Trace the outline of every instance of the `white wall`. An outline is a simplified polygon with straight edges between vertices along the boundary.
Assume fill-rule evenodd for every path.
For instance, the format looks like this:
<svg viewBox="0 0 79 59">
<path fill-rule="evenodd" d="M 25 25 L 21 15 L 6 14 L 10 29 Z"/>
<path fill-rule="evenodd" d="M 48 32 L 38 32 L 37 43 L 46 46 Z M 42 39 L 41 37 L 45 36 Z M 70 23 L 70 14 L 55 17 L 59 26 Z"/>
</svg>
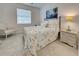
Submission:
<svg viewBox="0 0 79 59">
<path fill-rule="evenodd" d="M 72 21 L 68 23 L 65 18 L 66 17 L 62 17 L 61 20 L 62 20 L 61 23 L 61 29 L 68 29 L 68 25 L 69 25 L 71 30 L 74 31 L 78 31 L 79 33 L 79 16 L 75 16 L 75 18 L 74 16 Z"/>
<path fill-rule="evenodd" d="M 58 7 L 58 15 L 63 16 L 69 16 L 67 15 L 71 16 L 75 16 L 74 20 L 73 24 L 74 22 L 75 24 L 74 26 L 74 23 L 71 27 L 73 28 L 71 29 L 77 29 L 78 31 L 79 27 L 79 21 L 78 16 L 77 17 L 76 19 L 76 14 L 77 16 L 78 14 L 79 16 L 79 4 L 59 4 L 55 3 L 49 4 L 43 4 L 45 5 L 41 8 L 41 12 L 40 13 L 40 9 L 38 8 L 33 7 L 24 5 L 22 4 L 14 4 L 10 3 L 12 4 L 0 4 L 0 27 L 7 27 L 14 28 L 18 30 L 23 30 L 23 27 L 28 26 L 32 26 L 37 24 L 38 26 L 40 23 L 40 15 L 41 17 L 42 22 L 43 21 L 46 15 L 46 10 L 56 7 Z M 32 11 L 32 24 L 20 25 L 17 24 L 16 10 L 18 8 L 28 9 Z M 64 18 L 62 18 L 62 28 L 67 28 L 67 25 L 65 24 L 67 24 Z"/>
<path fill-rule="evenodd" d="M 9 28 L 13 28 L 17 30 L 21 30 L 19 31 L 24 30 L 22 29 L 26 26 L 30 26 L 39 25 L 40 23 L 40 9 L 35 7 L 27 6 L 28 5 L 18 4 L 12 3 L 10 4 L 6 3 L 2 4 L 4 3 L 0 4 L 0 27 L 4 28 L 8 27 Z M 31 10 L 32 14 L 32 23 L 30 24 L 21 25 L 17 24 L 17 16 L 16 11 L 17 13 L 17 8 L 21 8 Z"/>
<path fill-rule="evenodd" d="M 60 19 L 62 20 L 62 29 L 68 28 L 67 27 L 67 23 L 65 17 L 63 16 L 74 16 L 73 23 L 72 21 L 71 28 L 72 30 L 76 30 L 79 31 L 78 28 L 79 30 L 79 15 L 78 17 L 79 13 L 79 4 L 74 4 L 76 3 L 72 4 L 74 3 L 67 4 L 69 3 L 64 4 L 60 3 L 62 4 L 52 3 L 54 4 L 46 4 L 42 7 L 41 12 L 40 11 L 42 22 L 46 16 L 46 10 L 56 7 L 58 7 L 58 15 L 63 17 L 65 18 Z"/>
</svg>

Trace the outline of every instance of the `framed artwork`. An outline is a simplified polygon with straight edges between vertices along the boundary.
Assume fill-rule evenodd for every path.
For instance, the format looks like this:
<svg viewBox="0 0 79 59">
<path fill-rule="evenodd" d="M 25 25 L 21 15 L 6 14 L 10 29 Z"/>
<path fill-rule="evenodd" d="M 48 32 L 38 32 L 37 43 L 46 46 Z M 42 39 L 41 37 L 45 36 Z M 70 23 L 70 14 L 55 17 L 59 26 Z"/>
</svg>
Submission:
<svg viewBox="0 0 79 59">
<path fill-rule="evenodd" d="M 57 8 L 50 9 L 46 11 L 46 19 L 45 20 L 56 18 L 58 18 L 58 8 L 56 7 Z"/>
</svg>

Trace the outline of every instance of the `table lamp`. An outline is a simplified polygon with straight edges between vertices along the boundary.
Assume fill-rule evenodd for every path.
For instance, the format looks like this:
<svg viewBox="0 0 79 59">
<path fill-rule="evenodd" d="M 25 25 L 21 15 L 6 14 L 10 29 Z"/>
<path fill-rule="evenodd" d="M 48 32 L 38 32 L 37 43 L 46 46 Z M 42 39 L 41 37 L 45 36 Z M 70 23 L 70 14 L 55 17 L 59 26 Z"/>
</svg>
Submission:
<svg viewBox="0 0 79 59">
<path fill-rule="evenodd" d="M 66 19 L 68 23 L 68 26 L 67 31 L 71 31 L 69 23 L 72 22 L 73 18 L 73 16 L 66 16 Z"/>
</svg>

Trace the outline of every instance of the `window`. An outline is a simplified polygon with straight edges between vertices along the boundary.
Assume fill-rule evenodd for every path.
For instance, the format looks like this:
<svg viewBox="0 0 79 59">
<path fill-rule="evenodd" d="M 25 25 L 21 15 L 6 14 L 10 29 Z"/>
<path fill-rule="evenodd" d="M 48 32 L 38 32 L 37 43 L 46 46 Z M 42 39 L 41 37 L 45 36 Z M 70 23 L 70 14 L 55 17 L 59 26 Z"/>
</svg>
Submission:
<svg viewBox="0 0 79 59">
<path fill-rule="evenodd" d="M 17 24 L 31 24 L 31 11 L 23 9 L 19 9 L 18 7 L 17 12 Z"/>
</svg>

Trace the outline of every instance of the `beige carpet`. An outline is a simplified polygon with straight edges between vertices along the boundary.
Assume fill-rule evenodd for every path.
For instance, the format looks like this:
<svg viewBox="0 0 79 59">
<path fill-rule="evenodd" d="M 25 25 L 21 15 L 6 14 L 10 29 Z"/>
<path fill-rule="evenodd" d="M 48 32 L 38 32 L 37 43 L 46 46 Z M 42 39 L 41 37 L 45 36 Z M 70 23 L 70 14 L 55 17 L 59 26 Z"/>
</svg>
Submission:
<svg viewBox="0 0 79 59">
<path fill-rule="evenodd" d="M 0 56 L 21 56 L 25 55 L 26 56 L 27 55 L 27 51 L 23 49 L 23 38 L 22 40 L 23 35 L 21 34 L 16 34 L 18 35 L 15 35 L 8 37 L 9 38 L 5 40 L 5 38 L 2 40 L 0 37 L 0 42 L 2 42 L 2 44 L 0 44 Z M 39 51 L 37 53 L 38 56 L 77 56 L 77 49 L 71 47 L 58 41 L 56 41 L 52 43 L 47 46 Z"/>
<path fill-rule="evenodd" d="M 7 38 L 9 39 L 2 38 L 4 39 L 0 38 L 0 39 L 2 42 L 2 44 L 0 44 L 0 56 L 16 56 L 23 55 L 23 45 L 22 36 L 24 35 L 20 34 L 16 34 L 18 35 L 13 35 L 9 37 Z"/>
<path fill-rule="evenodd" d="M 77 56 L 77 54 L 78 56 L 77 49 L 71 47 L 65 44 L 64 44 L 59 41 L 56 41 L 50 44 L 46 47 L 37 52 L 38 55 L 41 56 Z"/>
</svg>

